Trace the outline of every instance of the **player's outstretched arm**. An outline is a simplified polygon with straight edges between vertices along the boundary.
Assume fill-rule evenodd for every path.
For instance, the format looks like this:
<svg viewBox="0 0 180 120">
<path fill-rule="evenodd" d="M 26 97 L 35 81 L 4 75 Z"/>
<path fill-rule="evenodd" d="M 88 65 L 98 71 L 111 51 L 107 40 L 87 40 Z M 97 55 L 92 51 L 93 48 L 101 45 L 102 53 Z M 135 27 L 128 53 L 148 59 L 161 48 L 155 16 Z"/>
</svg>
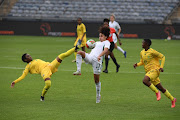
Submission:
<svg viewBox="0 0 180 120">
<path fill-rule="evenodd" d="M 11 83 L 11 87 L 14 87 L 16 83 L 17 83 L 22 80 L 26 77 L 29 71 L 27 70 L 29 69 L 25 69 L 22 75 L 17 79 Z"/>
</svg>

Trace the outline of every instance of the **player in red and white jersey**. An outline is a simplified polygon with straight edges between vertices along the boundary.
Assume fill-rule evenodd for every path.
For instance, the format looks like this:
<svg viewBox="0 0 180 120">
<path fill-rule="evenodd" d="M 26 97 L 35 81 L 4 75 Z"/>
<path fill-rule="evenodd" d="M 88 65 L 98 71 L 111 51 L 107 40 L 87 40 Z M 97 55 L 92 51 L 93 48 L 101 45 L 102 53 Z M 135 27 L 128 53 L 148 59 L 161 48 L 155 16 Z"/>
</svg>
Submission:
<svg viewBox="0 0 180 120">
<path fill-rule="evenodd" d="M 109 19 L 104 19 L 104 26 L 106 26 L 110 28 L 110 33 L 110 35 L 108 39 L 111 45 L 110 44 L 110 48 L 108 52 L 106 53 L 105 58 L 105 68 L 103 72 L 106 73 L 108 73 L 108 68 L 107 70 L 109 61 L 108 55 L 110 55 L 110 57 L 111 57 L 113 61 L 116 66 L 116 72 L 120 71 L 119 70 L 120 65 L 117 63 L 116 58 L 115 58 L 113 53 L 114 45 L 113 38 L 113 34 L 115 34 L 119 40 L 119 37 L 116 32 L 114 28 L 111 28 L 109 26 Z"/>
</svg>

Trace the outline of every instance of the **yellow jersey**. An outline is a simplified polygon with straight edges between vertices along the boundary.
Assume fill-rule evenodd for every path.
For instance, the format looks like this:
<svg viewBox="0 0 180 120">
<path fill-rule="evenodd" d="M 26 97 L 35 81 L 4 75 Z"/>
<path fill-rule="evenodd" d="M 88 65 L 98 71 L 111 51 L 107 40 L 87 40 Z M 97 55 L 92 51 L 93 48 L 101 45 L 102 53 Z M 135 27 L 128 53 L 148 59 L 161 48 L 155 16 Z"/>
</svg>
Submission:
<svg viewBox="0 0 180 120">
<path fill-rule="evenodd" d="M 163 68 L 165 61 L 165 56 L 162 54 L 151 48 L 149 48 L 146 52 L 145 49 L 140 52 L 140 61 L 141 62 L 137 63 L 137 67 L 138 66 L 144 65 L 144 68 L 146 72 L 147 72 L 153 69 L 158 69 Z M 161 66 L 159 61 L 159 60 L 161 60 Z"/>
<path fill-rule="evenodd" d="M 82 23 L 79 25 L 77 25 L 77 37 L 81 39 L 84 33 L 86 33 L 86 28 L 84 24 Z M 86 34 L 85 34 L 83 39 L 87 38 L 86 37 Z"/>
<path fill-rule="evenodd" d="M 14 81 L 16 83 L 20 81 L 26 77 L 29 72 L 32 74 L 41 74 L 41 72 L 46 66 L 50 64 L 49 62 L 45 62 L 45 61 L 38 59 L 36 59 L 32 61 L 27 64 L 24 71 L 23 72 L 23 73 L 19 78 Z"/>
</svg>

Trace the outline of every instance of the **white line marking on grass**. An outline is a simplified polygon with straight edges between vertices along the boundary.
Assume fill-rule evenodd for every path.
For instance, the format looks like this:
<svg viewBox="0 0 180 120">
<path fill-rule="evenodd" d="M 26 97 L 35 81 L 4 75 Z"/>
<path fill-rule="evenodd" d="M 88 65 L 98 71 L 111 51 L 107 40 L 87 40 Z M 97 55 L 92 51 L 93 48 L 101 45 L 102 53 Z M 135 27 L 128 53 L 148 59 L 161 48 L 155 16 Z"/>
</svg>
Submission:
<svg viewBox="0 0 180 120">
<path fill-rule="evenodd" d="M 125 71 L 126 72 L 123 71 L 119 71 L 119 73 L 132 74 L 145 74 L 145 72 L 131 72 L 133 71 L 129 72 Z M 0 67 L 0 69 L 21 69 L 22 70 L 26 68 L 12 67 Z M 73 72 L 77 70 L 75 70 L 61 69 L 57 70 L 60 71 L 64 71 Z M 180 73 L 175 73 L 164 72 L 164 73 L 161 74 L 180 74 Z M 90 71 L 84 70 L 84 72 L 92 72 L 94 71 Z M 107 71 L 111 73 L 112 72 L 114 71 Z"/>
<path fill-rule="evenodd" d="M 0 68 L 5 69 L 25 69 L 25 68 L 13 67 L 0 67 Z"/>
</svg>

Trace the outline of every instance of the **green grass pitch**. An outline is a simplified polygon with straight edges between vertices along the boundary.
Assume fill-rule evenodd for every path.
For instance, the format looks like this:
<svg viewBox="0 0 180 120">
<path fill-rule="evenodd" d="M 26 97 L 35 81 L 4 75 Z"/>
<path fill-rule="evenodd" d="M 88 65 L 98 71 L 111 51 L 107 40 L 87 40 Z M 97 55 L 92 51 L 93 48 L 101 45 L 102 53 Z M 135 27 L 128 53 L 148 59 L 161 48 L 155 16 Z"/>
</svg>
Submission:
<svg viewBox="0 0 180 120">
<path fill-rule="evenodd" d="M 114 49 L 114 53 L 118 62 L 121 66 L 119 73 L 115 73 L 115 66 L 111 60 L 109 64 L 109 74 L 102 73 L 100 77 L 102 84 L 102 89 L 101 93 L 102 97 L 100 104 L 96 104 L 96 94 L 92 68 L 90 65 L 82 64 L 82 76 L 73 76 L 72 74 L 76 69 L 76 64 L 71 62 L 74 58 L 74 54 L 63 60 L 63 61 L 59 68 L 59 71 L 52 75 L 52 85 L 45 97 L 45 101 L 40 103 L 40 96 L 44 86 L 44 82 L 40 75 L 32 74 L 28 74 L 25 79 L 15 85 L 15 88 L 10 88 L 10 84 L 21 75 L 26 64 L 21 61 L 21 55 L 24 53 L 29 53 L 34 59 L 37 58 L 50 62 L 56 58 L 60 53 L 64 52 L 73 47 L 74 39 L 73 37 L 55 37 L 21 36 L 0 36 L 0 81 L 0 120 L 93 120 L 97 119 L 104 120 L 139 120 L 143 119 L 164 120 L 171 120 L 180 119 L 180 82 L 179 78 L 180 74 L 180 41 L 176 40 L 166 41 L 153 39 L 151 47 L 162 53 L 166 56 L 166 60 L 164 69 L 164 73 L 161 73 L 160 78 L 163 86 L 168 89 L 171 94 L 177 98 L 176 106 L 173 110 L 171 107 L 171 101 L 162 94 L 162 97 L 160 101 L 156 101 L 156 96 L 150 89 L 143 85 L 142 80 L 144 76 L 144 71 L 143 67 L 139 67 L 135 70 L 133 66 L 134 63 L 139 62 L 139 56 L 141 49 L 142 39 L 122 39 L 122 48 L 127 51 L 127 58 L 125 59 L 122 53 Z M 99 38 L 91 38 L 97 41 Z M 85 49 L 89 52 L 90 50 Z"/>
</svg>

